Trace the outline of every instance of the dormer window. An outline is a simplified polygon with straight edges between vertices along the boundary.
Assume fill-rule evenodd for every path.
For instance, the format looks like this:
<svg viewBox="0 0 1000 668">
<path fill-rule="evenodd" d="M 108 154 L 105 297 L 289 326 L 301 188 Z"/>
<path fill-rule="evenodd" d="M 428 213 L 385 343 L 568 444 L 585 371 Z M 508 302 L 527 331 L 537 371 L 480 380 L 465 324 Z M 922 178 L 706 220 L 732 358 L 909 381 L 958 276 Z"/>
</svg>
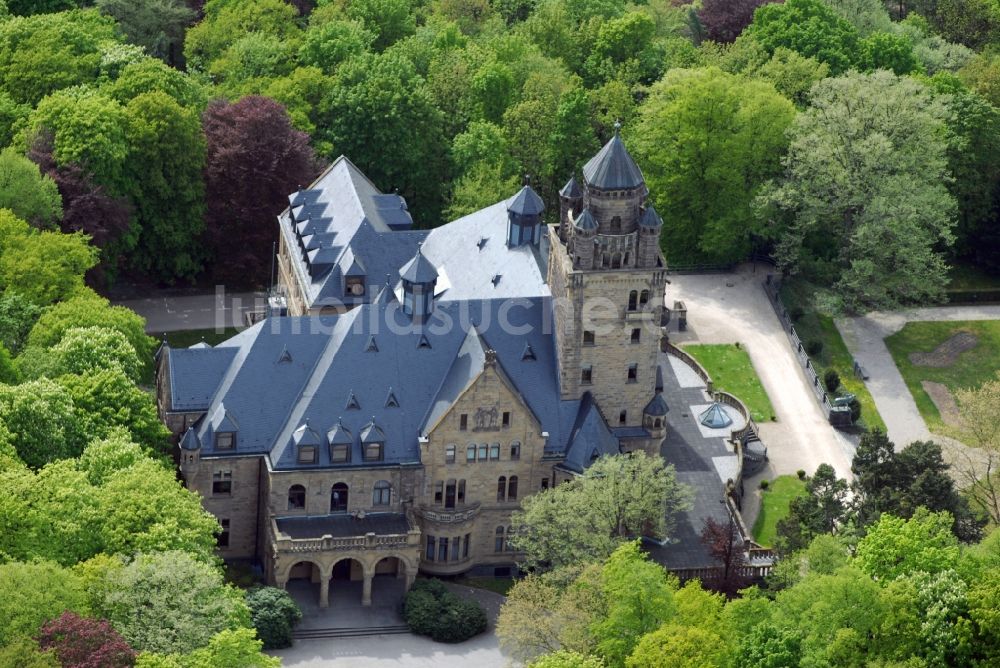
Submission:
<svg viewBox="0 0 1000 668">
<path fill-rule="evenodd" d="M 383 458 L 383 443 L 366 443 L 364 447 L 364 461 L 381 461 Z"/>
<path fill-rule="evenodd" d="M 348 276 L 345 281 L 345 292 L 349 295 L 356 296 L 360 296 L 364 295 L 365 289 L 365 278 L 362 276 Z"/>
<path fill-rule="evenodd" d="M 317 448 L 314 446 L 300 446 L 298 454 L 298 462 L 305 464 L 312 464 L 316 463 L 317 457 Z"/>
<path fill-rule="evenodd" d="M 331 460 L 332 463 L 346 463 L 350 461 L 350 447 L 346 444 L 334 444 L 330 446 Z"/>
<path fill-rule="evenodd" d="M 219 432 L 215 434 L 215 450 L 233 450 L 235 443 L 235 434 L 232 432 Z"/>
</svg>

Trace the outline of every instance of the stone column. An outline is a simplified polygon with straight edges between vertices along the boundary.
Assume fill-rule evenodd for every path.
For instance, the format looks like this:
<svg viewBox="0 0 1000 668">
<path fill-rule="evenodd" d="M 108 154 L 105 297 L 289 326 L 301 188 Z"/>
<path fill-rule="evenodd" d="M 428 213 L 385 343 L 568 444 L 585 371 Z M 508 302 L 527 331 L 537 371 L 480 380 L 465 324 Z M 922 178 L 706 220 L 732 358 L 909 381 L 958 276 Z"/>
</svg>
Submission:
<svg viewBox="0 0 1000 668">
<path fill-rule="evenodd" d="M 279 578 L 275 580 L 275 586 L 282 589 L 286 589 L 287 581 L 287 579 L 281 579 Z"/>
<path fill-rule="evenodd" d="M 372 584 L 373 575 L 367 568 L 364 570 L 363 579 L 362 606 L 371 606 Z"/>
<path fill-rule="evenodd" d="M 417 569 L 414 567 L 406 566 L 405 575 L 405 590 L 408 591 L 412 586 L 415 580 Z"/>
<path fill-rule="evenodd" d="M 320 585 L 320 593 L 319 604 L 320 608 L 325 608 L 329 607 L 329 587 L 331 576 L 321 572 Z"/>
</svg>

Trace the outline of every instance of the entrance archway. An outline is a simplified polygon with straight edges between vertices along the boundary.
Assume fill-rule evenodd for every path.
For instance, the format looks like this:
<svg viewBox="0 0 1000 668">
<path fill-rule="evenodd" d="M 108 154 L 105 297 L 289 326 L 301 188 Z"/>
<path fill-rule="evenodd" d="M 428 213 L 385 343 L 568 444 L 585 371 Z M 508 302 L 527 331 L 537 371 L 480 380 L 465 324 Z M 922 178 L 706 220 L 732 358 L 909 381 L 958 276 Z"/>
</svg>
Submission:
<svg viewBox="0 0 1000 668">
<path fill-rule="evenodd" d="M 293 596 L 304 600 L 311 599 L 316 601 L 321 607 L 325 607 L 324 592 L 326 584 L 321 567 L 313 561 L 303 560 L 292 565 L 288 570 L 286 587 Z"/>
</svg>

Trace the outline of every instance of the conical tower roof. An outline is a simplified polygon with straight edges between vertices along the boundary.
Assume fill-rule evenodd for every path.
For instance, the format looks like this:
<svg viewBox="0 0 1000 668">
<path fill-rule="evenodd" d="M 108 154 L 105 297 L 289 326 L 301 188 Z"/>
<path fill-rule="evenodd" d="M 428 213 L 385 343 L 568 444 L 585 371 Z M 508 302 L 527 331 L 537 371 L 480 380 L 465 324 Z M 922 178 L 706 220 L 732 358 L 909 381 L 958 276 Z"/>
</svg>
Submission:
<svg viewBox="0 0 1000 668">
<path fill-rule="evenodd" d="M 508 202 L 508 211 L 522 216 L 537 216 L 544 212 L 544 203 L 538 194 L 528 185 L 524 185 L 520 191 Z"/>
<path fill-rule="evenodd" d="M 423 256 L 421 248 L 418 246 L 415 256 L 400 269 L 400 278 L 405 281 L 416 284 L 427 284 L 435 282 L 438 277 L 438 272 L 432 263 Z"/>
<path fill-rule="evenodd" d="M 583 174 L 585 181 L 588 186 L 606 190 L 631 189 L 644 185 L 644 178 L 639 168 L 626 149 L 616 126 L 615 134 L 611 139 L 583 168 Z"/>
<path fill-rule="evenodd" d="M 570 179 L 558 193 L 563 197 L 571 199 L 579 198 L 583 196 L 583 192 L 574 176 L 570 178 Z"/>
<path fill-rule="evenodd" d="M 596 220 L 588 209 L 584 209 L 576 219 L 574 222 L 574 226 L 578 229 L 586 231 L 598 230 L 598 224 Z"/>
<path fill-rule="evenodd" d="M 715 402 L 698 417 L 702 425 L 714 429 L 719 429 L 727 427 L 733 423 L 732 419 L 726 413 L 722 406 L 719 402 Z"/>
</svg>

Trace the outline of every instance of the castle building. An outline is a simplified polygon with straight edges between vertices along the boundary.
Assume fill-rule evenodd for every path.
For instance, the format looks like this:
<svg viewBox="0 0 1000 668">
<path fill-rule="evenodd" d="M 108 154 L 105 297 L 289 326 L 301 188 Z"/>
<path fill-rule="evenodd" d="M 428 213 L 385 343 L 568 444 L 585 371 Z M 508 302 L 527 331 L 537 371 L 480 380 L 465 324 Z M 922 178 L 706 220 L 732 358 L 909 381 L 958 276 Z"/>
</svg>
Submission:
<svg viewBox="0 0 1000 668">
<path fill-rule="evenodd" d="M 429 574 L 508 573 L 519 557 L 510 547 L 511 516 L 525 497 L 580 473 L 602 455 L 641 449 L 658 454 L 665 435 L 667 410 L 657 366 L 667 269 L 658 246 L 661 221 L 648 201 L 643 175 L 616 134 L 561 191 L 558 224 L 545 225 L 543 202 L 528 184 L 510 198 L 432 230 L 414 230 L 403 198 L 382 193 L 345 157 L 338 158 L 309 188 L 293 193 L 279 218 L 278 282 L 288 315 L 273 315 L 215 347 L 164 348 L 158 362 L 158 397 L 162 418 L 177 438 L 182 476 L 223 526 L 218 552 L 225 559 L 256 559 L 274 585 L 300 577 L 316 583 L 321 606 L 341 578 L 363 581 L 363 603 L 370 603 L 373 583 L 382 574 L 412 581 L 418 570 Z"/>
</svg>

